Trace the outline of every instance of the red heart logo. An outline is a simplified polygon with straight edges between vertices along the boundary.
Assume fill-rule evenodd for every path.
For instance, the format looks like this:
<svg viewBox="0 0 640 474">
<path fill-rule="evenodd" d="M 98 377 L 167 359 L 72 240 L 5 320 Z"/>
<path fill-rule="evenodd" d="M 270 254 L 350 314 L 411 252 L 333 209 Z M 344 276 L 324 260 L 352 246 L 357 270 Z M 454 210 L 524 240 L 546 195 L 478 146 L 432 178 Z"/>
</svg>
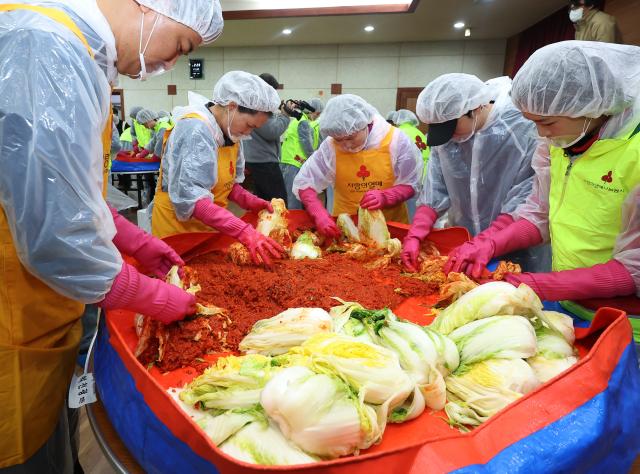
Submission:
<svg viewBox="0 0 640 474">
<path fill-rule="evenodd" d="M 361 165 L 356 177 L 361 177 L 364 182 L 365 178 L 369 177 L 371 174 L 367 169 L 365 165 Z"/>
<path fill-rule="evenodd" d="M 609 171 L 607 175 L 602 176 L 601 179 L 603 182 L 612 183 L 613 181 L 612 175 L 612 171 Z"/>
</svg>

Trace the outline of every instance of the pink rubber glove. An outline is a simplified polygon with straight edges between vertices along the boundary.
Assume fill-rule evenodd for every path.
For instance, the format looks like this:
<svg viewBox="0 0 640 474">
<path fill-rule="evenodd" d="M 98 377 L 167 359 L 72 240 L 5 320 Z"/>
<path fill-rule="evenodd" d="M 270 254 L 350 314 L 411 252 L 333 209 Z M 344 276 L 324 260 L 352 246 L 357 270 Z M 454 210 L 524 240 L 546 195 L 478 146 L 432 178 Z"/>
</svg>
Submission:
<svg viewBox="0 0 640 474">
<path fill-rule="evenodd" d="M 138 145 L 138 141 L 136 140 L 135 139 L 132 143 L 132 148 L 135 155 L 141 151 Z"/>
<path fill-rule="evenodd" d="M 478 236 L 455 249 L 449 255 L 449 259 L 444 268 L 444 273 L 455 272 L 463 272 L 476 279 L 480 277 L 489 261 L 493 258 L 521 249 L 537 245 L 543 241 L 542 237 L 537 227 L 525 219 L 520 219 L 498 231 L 499 224 L 493 225 Z M 490 230 L 492 226 L 495 230 Z"/>
<path fill-rule="evenodd" d="M 130 222 L 122 216 L 113 208 L 109 206 L 115 224 L 117 233 L 113 240 L 114 244 L 121 253 L 134 257 L 140 264 L 144 272 L 152 274 L 160 278 L 164 278 L 173 265 L 177 265 L 181 267 L 185 265 L 184 261 L 180 257 L 171 247 L 161 240 L 145 232 L 137 226 Z"/>
<path fill-rule="evenodd" d="M 500 214 L 490 225 L 489 227 L 474 237 L 477 238 L 490 238 L 498 232 L 509 226 L 515 222 L 512 216 L 508 214 Z"/>
<path fill-rule="evenodd" d="M 250 252 L 254 263 L 259 264 L 263 263 L 268 266 L 272 265 L 269 254 L 276 258 L 280 258 L 284 250 L 278 243 L 271 239 L 262 235 L 249 225 L 234 215 L 226 209 L 216 205 L 207 198 L 203 198 L 197 202 L 193 213 L 193 217 L 227 235 L 234 237 L 246 246 Z M 263 258 L 261 262 L 257 255 Z"/>
<path fill-rule="evenodd" d="M 137 312 L 167 324 L 175 321 L 182 320 L 185 316 L 196 312 L 196 300 L 194 296 L 175 286 L 168 284 L 161 280 L 150 278 L 137 272 L 135 268 L 127 263 L 123 263 L 122 270 L 116 277 L 110 290 L 102 301 L 97 305 L 104 309 L 124 309 Z"/>
<path fill-rule="evenodd" d="M 143 159 L 147 157 L 151 152 L 150 151 L 146 149 L 142 149 L 139 153 L 136 154 L 136 158 L 139 159 Z"/>
<path fill-rule="evenodd" d="M 360 207 L 366 209 L 375 210 L 393 207 L 411 198 L 416 193 L 411 185 L 396 185 L 384 190 L 372 190 L 366 192 L 360 202 Z"/>
<path fill-rule="evenodd" d="M 314 222 L 318 231 L 326 237 L 335 239 L 340 237 L 341 233 L 333 219 L 320 201 L 315 190 L 311 188 L 307 188 L 307 189 L 299 191 L 300 200 L 303 204 L 308 214 L 310 215 Z"/>
<path fill-rule="evenodd" d="M 279 244 L 272 239 L 263 235 L 252 227 L 249 226 L 239 235 L 238 240 L 248 248 L 253 262 L 257 265 L 264 263 L 266 267 L 271 267 L 272 265 L 271 257 L 276 258 L 281 258 L 284 250 Z"/>
<path fill-rule="evenodd" d="M 522 283 L 531 287 L 542 300 L 550 301 L 569 300 L 577 300 L 597 298 L 611 298 L 630 295 L 636 293 L 636 286 L 627 269 L 619 262 L 611 259 L 609 262 L 585 268 L 546 273 L 535 273 L 507 274 L 504 280 L 518 287 Z"/>
<path fill-rule="evenodd" d="M 229 199 L 235 202 L 243 209 L 251 211 L 258 212 L 264 209 L 271 213 L 274 213 L 271 203 L 258 197 L 246 190 L 240 184 L 235 183 L 229 195 Z"/>
<path fill-rule="evenodd" d="M 418 272 L 418 259 L 421 243 L 428 235 L 431 231 L 437 219 L 437 214 L 435 210 L 428 206 L 419 206 L 416 211 L 412 224 L 403 242 L 403 247 L 401 257 L 403 263 L 407 269 L 414 272 Z"/>
</svg>

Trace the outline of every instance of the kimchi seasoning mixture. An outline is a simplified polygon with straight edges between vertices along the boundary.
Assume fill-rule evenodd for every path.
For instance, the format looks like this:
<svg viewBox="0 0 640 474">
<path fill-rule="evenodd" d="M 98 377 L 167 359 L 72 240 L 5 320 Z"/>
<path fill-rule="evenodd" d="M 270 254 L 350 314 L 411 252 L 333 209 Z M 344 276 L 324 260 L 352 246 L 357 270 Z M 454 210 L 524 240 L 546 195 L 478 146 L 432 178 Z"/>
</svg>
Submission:
<svg viewBox="0 0 640 474">
<path fill-rule="evenodd" d="M 147 344 L 139 347 L 139 359 L 144 364 L 154 363 L 162 370 L 171 370 L 184 366 L 197 366 L 201 356 L 208 353 L 236 351 L 240 342 L 256 321 L 274 316 L 289 308 L 298 307 L 319 307 L 327 310 L 341 303 L 331 297 L 337 297 L 345 301 L 357 302 L 367 308 L 376 309 L 387 307 L 394 308 L 407 298 L 438 294 L 439 283 L 405 277 L 399 264 L 393 263 L 383 268 L 368 269 L 365 262 L 357 261 L 343 254 L 335 253 L 325 254 L 321 259 L 289 260 L 276 260 L 272 270 L 254 266 L 238 266 L 230 262 L 227 255 L 220 251 L 195 258 L 188 265 L 201 289 L 196 295 L 198 302 L 204 305 L 212 305 L 227 309 L 227 318 L 222 325 L 220 318 L 216 319 L 212 331 L 202 331 L 208 318 L 200 316 L 193 321 L 180 322 L 165 326 L 160 324 L 147 330 L 154 333 Z"/>
</svg>

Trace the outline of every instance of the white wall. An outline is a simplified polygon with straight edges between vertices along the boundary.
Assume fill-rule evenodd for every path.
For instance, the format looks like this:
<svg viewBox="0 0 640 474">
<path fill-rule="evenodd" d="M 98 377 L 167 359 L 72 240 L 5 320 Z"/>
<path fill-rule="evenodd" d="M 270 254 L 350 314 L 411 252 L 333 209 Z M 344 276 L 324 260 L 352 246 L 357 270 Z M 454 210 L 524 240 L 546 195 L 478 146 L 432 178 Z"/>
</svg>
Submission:
<svg viewBox="0 0 640 474">
<path fill-rule="evenodd" d="M 330 97 L 330 85 L 337 82 L 343 84 L 343 93 L 352 93 L 360 95 L 377 107 L 382 114 L 395 109 L 397 87 L 422 87 L 441 74 L 452 72 L 462 72 L 474 74 L 484 80 L 502 75 L 506 45 L 505 39 L 484 41 L 461 41 L 352 45 L 336 45 L 228 48 L 204 48 L 195 52 L 191 57 L 204 59 L 204 80 L 189 80 L 188 62 L 186 57 L 181 58 L 173 71 L 162 76 L 143 82 L 132 80 L 121 76 L 120 85 L 125 91 L 125 105 L 127 109 L 137 104 L 156 110 L 170 110 L 175 106 L 185 104 L 188 89 L 210 97 L 215 83 L 223 73 L 233 70 L 243 70 L 257 74 L 270 71 L 285 87 L 280 92 L 282 98 L 304 99 L 320 95 L 326 102 Z M 175 97 L 167 95 L 167 84 L 176 84 L 178 93 Z"/>
</svg>

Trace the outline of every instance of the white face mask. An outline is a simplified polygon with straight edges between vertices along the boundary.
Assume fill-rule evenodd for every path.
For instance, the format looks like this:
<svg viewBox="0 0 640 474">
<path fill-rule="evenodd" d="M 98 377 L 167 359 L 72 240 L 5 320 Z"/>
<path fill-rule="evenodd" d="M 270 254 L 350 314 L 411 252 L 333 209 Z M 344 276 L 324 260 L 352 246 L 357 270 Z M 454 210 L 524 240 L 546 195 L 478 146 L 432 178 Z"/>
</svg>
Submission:
<svg viewBox="0 0 640 474">
<path fill-rule="evenodd" d="M 580 7 L 582 8 L 575 9 L 571 9 L 569 12 L 569 17 L 572 22 L 575 23 L 581 20 L 582 20 L 584 13 L 584 8 Z"/>
<path fill-rule="evenodd" d="M 365 149 L 368 141 L 369 135 L 369 129 L 367 126 L 367 135 L 365 140 L 361 146 L 355 147 L 346 147 L 342 145 L 340 145 L 341 149 L 346 152 L 351 153 L 357 153 Z"/>
<path fill-rule="evenodd" d="M 557 137 L 552 137 L 547 139 L 552 146 L 560 148 L 565 149 L 569 148 L 577 143 L 583 139 L 586 135 L 592 119 L 588 118 L 585 122 L 582 133 L 577 137 L 575 138 L 563 136 Z"/>
<path fill-rule="evenodd" d="M 139 57 L 141 69 L 139 74 L 138 79 L 142 81 L 146 81 L 149 78 L 162 74 L 166 71 L 163 64 L 160 64 L 155 70 L 151 71 L 147 71 L 144 55 L 146 51 L 153 33 L 160 17 L 160 15 L 156 13 L 156 18 L 153 25 L 150 33 L 143 50 L 142 45 L 143 39 L 144 17 L 145 13 L 142 11 L 141 25 L 140 30 L 139 53 Z"/>
<path fill-rule="evenodd" d="M 231 134 L 231 124 L 234 117 L 237 109 L 234 109 L 232 116 L 229 112 L 229 110 L 227 107 L 227 125 L 226 129 L 227 137 L 234 143 L 238 143 L 238 142 L 250 139 L 252 137 L 249 135 L 244 135 L 236 136 Z"/>
<path fill-rule="evenodd" d="M 456 143 L 463 143 L 469 141 L 473 136 L 475 134 L 477 122 L 477 113 L 474 113 L 474 120 L 471 132 L 466 136 L 461 138 L 452 138 L 451 140 Z"/>
</svg>

